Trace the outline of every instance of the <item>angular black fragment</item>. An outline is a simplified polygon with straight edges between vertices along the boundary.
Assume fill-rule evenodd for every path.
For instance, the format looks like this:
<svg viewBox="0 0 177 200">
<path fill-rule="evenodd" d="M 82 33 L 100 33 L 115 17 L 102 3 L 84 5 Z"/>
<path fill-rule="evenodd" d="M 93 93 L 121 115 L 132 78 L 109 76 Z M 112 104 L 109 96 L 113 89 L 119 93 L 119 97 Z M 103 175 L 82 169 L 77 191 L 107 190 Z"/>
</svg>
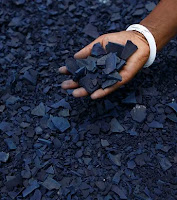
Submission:
<svg viewBox="0 0 177 200">
<path fill-rule="evenodd" d="M 117 171 L 113 177 L 112 182 L 116 184 L 119 184 L 122 173 L 123 172 L 118 171 L 118 173 Z"/>
<path fill-rule="evenodd" d="M 115 70 L 116 68 L 116 62 L 117 58 L 115 53 L 112 53 L 108 54 L 108 55 L 106 59 L 106 63 L 105 61 L 106 66 L 104 70 L 103 68 L 103 72 L 106 74 L 109 74 Z"/>
<path fill-rule="evenodd" d="M 177 103 L 175 102 L 171 102 L 173 103 L 166 104 L 170 107 L 177 113 Z"/>
<path fill-rule="evenodd" d="M 110 153 L 109 152 L 108 157 L 112 162 L 114 164 L 118 166 L 121 166 L 121 159 L 120 161 L 121 157 L 121 154 L 118 154 L 114 155 Z"/>
<path fill-rule="evenodd" d="M 159 157 L 158 160 L 159 158 L 159 162 L 163 170 L 165 171 L 172 167 L 172 165 L 170 161 L 165 157 Z"/>
<path fill-rule="evenodd" d="M 103 89 L 104 89 L 113 85 L 119 81 L 122 81 L 122 78 L 118 72 L 115 72 L 110 74 L 106 77 L 106 81 L 103 82 L 101 86 Z"/>
<path fill-rule="evenodd" d="M 52 117 L 52 122 L 57 129 L 62 132 L 66 131 L 69 127 L 70 129 L 70 124 L 68 120 L 62 117 Z"/>
<path fill-rule="evenodd" d="M 61 184 L 52 178 L 51 177 L 47 177 L 47 178 L 42 184 L 43 186 L 49 190 L 57 189 L 58 190 L 61 186 Z"/>
<path fill-rule="evenodd" d="M 114 118 L 112 119 L 110 125 L 111 123 L 111 129 L 110 130 L 111 132 L 115 132 L 119 133 L 124 131 L 124 129 L 121 124 L 120 124 L 116 118 Z"/>
<path fill-rule="evenodd" d="M 73 81 L 75 81 L 76 82 L 84 76 L 86 75 L 86 67 L 81 67 L 83 68 L 79 68 L 76 72 L 75 70 L 75 73 L 73 77 Z"/>
<path fill-rule="evenodd" d="M 88 65 L 86 67 L 89 72 L 93 72 L 94 73 L 96 71 L 97 67 L 96 66 L 96 62 L 94 61 L 90 61 Z"/>
<path fill-rule="evenodd" d="M 39 105 L 34 108 L 31 112 L 32 115 L 39 116 L 44 116 L 46 111 L 45 112 L 46 109 L 44 104 L 43 103 L 42 101 Z"/>
<path fill-rule="evenodd" d="M 29 195 L 31 193 L 36 189 L 39 188 L 39 185 L 37 181 L 35 180 L 30 184 L 31 185 L 27 187 L 22 193 L 23 197 L 25 197 Z"/>
<path fill-rule="evenodd" d="M 97 83 L 96 85 L 94 79 L 93 80 L 91 76 L 86 76 L 82 78 L 79 80 L 79 85 L 85 88 L 87 92 L 91 94 L 92 93 L 98 89 L 99 88 L 99 84 Z"/>
<path fill-rule="evenodd" d="M 40 190 L 38 188 L 36 191 L 35 189 L 34 195 L 29 199 L 32 200 L 41 200 L 42 195 Z"/>
<path fill-rule="evenodd" d="M 57 109 L 61 107 L 64 108 L 71 109 L 71 107 L 69 103 L 67 102 L 66 101 L 64 98 L 62 99 L 58 102 L 55 103 L 50 106 L 51 107 L 55 109 Z"/>
<path fill-rule="evenodd" d="M 21 5 L 25 4 L 25 1 L 27 0 L 13 0 L 13 3 L 17 5 Z"/>
<path fill-rule="evenodd" d="M 105 48 L 106 48 L 106 52 L 108 53 L 112 52 L 113 53 L 117 53 L 117 56 L 120 57 L 123 50 L 125 46 L 117 43 L 108 42 L 108 43 Z"/>
<path fill-rule="evenodd" d="M 20 186 L 24 185 L 23 184 L 23 180 L 21 176 L 22 175 L 17 174 L 19 175 L 17 175 L 13 177 L 5 183 L 5 185 L 9 191 L 13 190 L 14 188 L 15 187 L 19 185 Z"/>
<path fill-rule="evenodd" d="M 10 150 L 15 150 L 16 148 L 16 146 L 11 138 L 8 138 L 4 140 Z"/>
<path fill-rule="evenodd" d="M 8 161 L 9 157 L 9 153 L 1 152 L 0 153 L 0 162 L 4 162 L 4 163 Z"/>
<path fill-rule="evenodd" d="M 120 198 L 120 199 L 125 200 L 127 199 L 127 197 L 124 191 L 122 190 L 117 186 L 113 185 L 111 189 L 111 190 L 117 194 Z"/>
<path fill-rule="evenodd" d="M 109 55 L 104 55 L 103 57 L 99 58 L 98 57 L 97 64 L 99 66 L 101 66 L 106 64 L 106 60 L 108 56 Z"/>
<path fill-rule="evenodd" d="M 65 62 L 67 70 L 72 74 L 74 74 L 79 68 L 79 67 L 75 59 L 73 58 L 68 58 L 68 60 L 67 58 Z"/>
<path fill-rule="evenodd" d="M 123 98 L 122 103 L 129 104 L 136 104 L 137 102 L 135 95 L 135 92 L 132 92 L 131 94 L 124 99 Z"/>
<path fill-rule="evenodd" d="M 116 66 L 116 70 L 119 71 L 121 70 L 126 63 L 126 61 L 122 59 L 121 60 Z"/>
<path fill-rule="evenodd" d="M 87 24 L 83 30 L 83 32 L 87 35 L 88 35 L 93 38 L 95 39 L 96 38 L 100 35 L 99 34 L 96 27 L 91 24 L 88 24 L 88 26 Z"/>
<path fill-rule="evenodd" d="M 125 60 L 126 60 L 139 48 L 129 40 L 127 40 L 127 42 L 121 54 L 120 58 L 124 59 Z"/>
<path fill-rule="evenodd" d="M 156 121 L 152 121 L 151 123 L 148 123 L 148 126 L 151 128 L 155 128 L 162 129 L 163 128 L 163 124 Z"/>
<path fill-rule="evenodd" d="M 107 54 L 106 53 L 104 49 L 103 48 L 100 43 L 97 43 L 93 45 L 91 52 L 91 56 L 93 56 L 97 57 L 103 55 Z"/>
</svg>

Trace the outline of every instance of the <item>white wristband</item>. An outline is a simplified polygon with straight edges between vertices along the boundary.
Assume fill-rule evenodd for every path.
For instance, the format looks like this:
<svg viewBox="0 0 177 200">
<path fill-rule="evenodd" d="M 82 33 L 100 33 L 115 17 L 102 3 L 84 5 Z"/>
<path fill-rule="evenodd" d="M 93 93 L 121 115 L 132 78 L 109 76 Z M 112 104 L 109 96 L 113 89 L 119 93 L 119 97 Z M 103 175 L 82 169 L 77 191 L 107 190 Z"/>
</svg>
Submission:
<svg viewBox="0 0 177 200">
<path fill-rule="evenodd" d="M 131 25 L 125 30 L 128 31 L 134 30 L 139 32 L 144 35 L 144 36 L 148 42 L 150 49 L 150 54 L 148 59 L 144 66 L 144 68 L 148 67 L 154 62 L 156 55 L 156 53 L 157 49 L 155 40 L 153 36 L 149 30 L 144 26 L 139 24 L 135 24 Z"/>
</svg>

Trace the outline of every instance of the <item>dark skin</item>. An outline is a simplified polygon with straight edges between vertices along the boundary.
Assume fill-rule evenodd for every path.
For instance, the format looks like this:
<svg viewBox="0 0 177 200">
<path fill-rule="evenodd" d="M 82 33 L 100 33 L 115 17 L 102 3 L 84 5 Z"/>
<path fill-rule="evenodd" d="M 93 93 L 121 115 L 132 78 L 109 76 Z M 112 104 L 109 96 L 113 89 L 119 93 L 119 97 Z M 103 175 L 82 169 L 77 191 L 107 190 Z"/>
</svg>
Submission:
<svg viewBox="0 0 177 200">
<path fill-rule="evenodd" d="M 140 33 L 136 31 L 120 31 L 122 32 L 111 33 L 102 35 L 74 55 L 75 59 L 83 59 L 89 56 L 92 48 L 94 44 L 100 42 L 104 49 L 108 42 L 119 43 L 125 45 L 127 40 L 131 40 L 139 49 L 127 60 L 127 64 L 124 66 L 120 72 L 120 74 L 122 77 L 122 81 L 117 83 L 114 85 L 105 89 L 99 89 L 89 96 L 94 99 L 102 98 L 116 90 L 121 86 L 127 83 L 142 69 L 144 65 L 148 60 L 150 51 L 148 43 L 144 36 Z M 157 47 L 157 51 L 161 50 L 177 33 L 177 0 L 161 0 L 159 4 L 156 7 L 145 19 L 140 22 L 140 24 L 145 26 L 151 32 L 155 39 Z M 89 95 L 85 89 L 78 86 L 80 85 L 72 80 L 67 80 L 62 83 L 62 89 L 74 89 L 73 94 L 74 97 L 83 97 Z M 63 74 L 69 74 L 65 66 L 59 68 L 59 72 Z"/>
</svg>

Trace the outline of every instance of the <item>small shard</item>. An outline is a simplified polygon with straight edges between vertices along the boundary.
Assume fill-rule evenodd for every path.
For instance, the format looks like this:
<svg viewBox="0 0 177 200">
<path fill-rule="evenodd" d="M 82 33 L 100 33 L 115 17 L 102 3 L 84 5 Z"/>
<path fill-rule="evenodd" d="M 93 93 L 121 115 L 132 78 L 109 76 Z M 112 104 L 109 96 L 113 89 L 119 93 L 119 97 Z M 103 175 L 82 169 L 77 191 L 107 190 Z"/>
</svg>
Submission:
<svg viewBox="0 0 177 200">
<path fill-rule="evenodd" d="M 127 42 L 124 48 L 120 57 L 124 60 L 126 60 L 134 53 L 135 53 L 138 48 L 138 47 L 129 40 L 127 40 Z"/>
<path fill-rule="evenodd" d="M 43 186 L 49 190 L 58 189 L 56 190 L 60 189 L 61 185 L 61 184 L 52 178 L 48 177 L 47 178 L 42 184 Z"/>
<path fill-rule="evenodd" d="M 108 42 L 108 43 L 105 48 L 106 48 L 106 52 L 108 53 L 112 52 L 113 53 L 117 53 L 117 57 L 118 55 L 120 57 L 122 52 L 124 48 L 124 45 L 123 45 L 116 43 Z"/>
<path fill-rule="evenodd" d="M 110 145 L 108 141 L 103 139 L 101 139 L 101 145 L 104 147 L 106 147 Z"/>
<path fill-rule="evenodd" d="M 37 116 L 42 116 L 40 117 L 45 116 L 45 106 L 42 101 L 39 105 L 34 108 L 31 112 L 31 114 Z"/>
<path fill-rule="evenodd" d="M 124 129 L 121 125 L 116 118 L 113 118 L 111 121 L 111 127 L 110 131 L 114 133 L 115 132 L 116 133 L 120 133 L 124 131 Z"/>
<path fill-rule="evenodd" d="M 0 161 L 6 163 L 8 161 L 9 157 L 9 153 L 1 152 L 0 153 Z"/>
<path fill-rule="evenodd" d="M 75 59 L 73 58 L 68 58 L 67 60 L 66 58 L 66 62 L 65 60 L 67 70 L 72 74 L 74 74 L 79 68 L 79 67 Z"/>
<path fill-rule="evenodd" d="M 11 96 L 6 100 L 6 105 L 12 105 L 19 101 L 21 99 L 19 97 Z"/>
<path fill-rule="evenodd" d="M 108 56 L 108 54 L 101 57 L 102 58 L 97 59 L 97 65 L 100 66 L 104 66 L 106 64 L 106 60 Z"/>
<path fill-rule="evenodd" d="M 52 122 L 55 127 L 61 132 L 63 132 L 67 130 L 69 127 L 70 129 L 70 124 L 68 120 L 62 117 L 52 117 Z"/>
<path fill-rule="evenodd" d="M 126 61 L 122 59 L 121 60 L 117 65 L 116 67 L 117 71 L 119 71 L 123 68 L 126 63 Z"/>
<path fill-rule="evenodd" d="M 76 70 L 73 78 L 73 82 L 74 80 L 76 82 L 84 76 L 85 76 L 86 72 L 86 67 L 81 67 L 83 68 L 79 68 L 77 71 Z"/>
<path fill-rule="evenodd" d="M 35 180 L 30 184 L 31 185 L 27 187 L 22 193 L 23 197 L 25 197 L 29 195 L 31 193 L 36 189 L 39 188 L 39 185 L 37 181 Z"/>
<path fill-rule="evenodd" d="M 177 113 L 177 103 L 175 102 L 171 102 L 173 103 L 166 104 L 170 107 Z"/>
<path fill-rule="evenodd" d="M 98 181 L 94 184 L 102 191 L 106 190 L 105 189 L 105 183 L 102 181 Z"/>
<path fill-rule="evenodd" d="M 104 49 L 103 48 L 100 43 L 95 43 L 97 44 L 94 44 L 92 48 L 91 55 L 92 56 L 98 57 L 99 56 L 107 54 L 106 53 Z"/>
<path fill-rule="evenodd" d="M 113 185 L 111 189 L 111 190 L 117 194 L 120 198 L 120 199 L 125 200 L 127 199 L 127 197 L 124 192 L 125 191 L 121 190 L 118 186 Z"/>
<path fill-rule="evenodd" d="M 120 162 L 121 157 L 121 154 L 118 154 L 114 155 L 110 153 L 108 155 L 109 159 L 113 162 L 112 163 L 118 166 L 121 166 L 121 160 Z"/>
<path fill-rule="evenodd" d="M 116 172 L 114 176 L 113 177 L 112 182 L 116 184 L 119 184 L 121 176 L 121 173 L 120 172 Z"/>
<path fill-rule="evenodd" d="M 79 85 L 85 88 L 86 91 L 90 94 L 97 90 L 99 87 L 99 85 L 98 84 L 94 85 L 92 81 L 93 81 L 90 76 L 86 76 L 82 78 L 79 80 Z"/>
<path fill-rule="evenodd" d="M 11 150 L 15 150 L 16 149 L 16 145 L 14 143 L 11 138 L 8 138 L 4 140 L 7 145 L 10 151 Z"/>
<path fill-rule="evenodd" d="M 40 143 L 47 144 L 45 145 L 51 146 L 52 142 L 48 140 L 42 138 L 38 138 L 38 140 Z"/>
<path fill-rule="evenodd" d="M 51 107 L 55 109 L 57 109 L 61 107 L 68 109 L 71 109 L 71 107 L 69 103 L 67 102 L 66 101 L 64 98 L 62 99 L 58 102 L 57 102 L 50 106 Z"/>
<path fill-rule="evenodd" d="M 117 58 L 115 54 L 116 53 L 112 53 L 108 54 L 108 55 L 106 59 L 106 66 L 104 70 L 103 68 L 103 72 L 106 74 L 109 74 L 115 70 L 116 68 L 116 62 Z"/>
<path fill-rule="evenodd" d="M 165 157 L 161 157 L 163 158 L 159 158 L 159 162 L 163 170 L 165 171 L 172 167 L 172 165 L 169 160 Z"/>
<path fill-rule="evenodd" d="M 88 26 L 87 24 L 83 30 L 83 32 L 87 35 L 88 35 L 93 38 L 96 39 L 99 35 L 99 34 L 96 27 L 91 24 L 88 24 Z"/>
<path fill-rule="evenodd" d="M 131 94 L 124 99 L 123 98 L 122 103 L 129 104 L 136 104 L 137 102 L 135 95 L 135 92 L 132 92 Z"/>
<path fill-rule="evenodd" d="M 148 126 L 151 128 L 155 128 L 162 129 L 163 128 L 163 124 L 160 123 L 156 121 L 152 121 L 151 123 L 148 123 Z"/>
</svg>

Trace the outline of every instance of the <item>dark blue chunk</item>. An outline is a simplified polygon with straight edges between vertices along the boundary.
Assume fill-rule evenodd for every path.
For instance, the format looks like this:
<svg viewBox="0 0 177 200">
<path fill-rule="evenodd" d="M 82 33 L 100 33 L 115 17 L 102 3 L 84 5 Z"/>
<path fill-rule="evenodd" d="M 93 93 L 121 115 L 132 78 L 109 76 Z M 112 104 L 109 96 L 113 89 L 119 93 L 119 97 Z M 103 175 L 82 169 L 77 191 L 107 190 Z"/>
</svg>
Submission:
<svg viewBox="0 0 177 200">
<path fill-rule="evenodd" d="M 124 45 L 123 45 L 116 43 L 108 42 L 108 44 L 106 46 L 106 52 L 108 53 L 112 52 L 113 53 L 117 53 L 117 57 L 118 55 L 120 57 L 122 52 L 124 48 Z"/>
<path fill-rule="evenodd" d="M 86 72 L 86 67 L 81 67 L 83 68 L 79 68 L 77 71 L 76 70 L 73 78 L 73 82 L 74 80 L 76 82 L 84 76 L 85 76 Z"/>
<path fill-rule="evenodd" d="M 104 55 L 106 54 L 105 50 L 103 48 L 100 43 L 97 43 L 93 45 L 91 53 L 91 56 L 95 56 L 95 57 L 99 56 Z"/>
<path fill-rule="evenodd" d="M 127 40 L 127 42 L 121 54 L 120 58 L 124 59 L 125 60 L 126 60 L 139 48 L 129 40 Z"/>
<path fill-rule="evenodd" d="M 69 127 L 70 129 L 70 124 L 68 120 L 62 117 L 52 117 L 52 122 L 57 129 L 61 132 L 63 132 L 67 130 Z"/>
<path fill-rule="evenodd" d="M 106 66 L 104 70 L 102 71 L 106 74 L 109 74 L 115 70 L 116 68 L 116 64 L 117 58 L 115 54 L 116 53 L 110 53 L 107 58 L 106 61 Z"/>
<path fill-rule="evenodd" d="M 72 74 L 74 74 L 76 70 L 77 71 L 79 68 L 79 67 L 75 59 L 73 58 L 69 58 L 65 60 L 67 61 L 65 62 L 67 70 Z"/>
</svg>

